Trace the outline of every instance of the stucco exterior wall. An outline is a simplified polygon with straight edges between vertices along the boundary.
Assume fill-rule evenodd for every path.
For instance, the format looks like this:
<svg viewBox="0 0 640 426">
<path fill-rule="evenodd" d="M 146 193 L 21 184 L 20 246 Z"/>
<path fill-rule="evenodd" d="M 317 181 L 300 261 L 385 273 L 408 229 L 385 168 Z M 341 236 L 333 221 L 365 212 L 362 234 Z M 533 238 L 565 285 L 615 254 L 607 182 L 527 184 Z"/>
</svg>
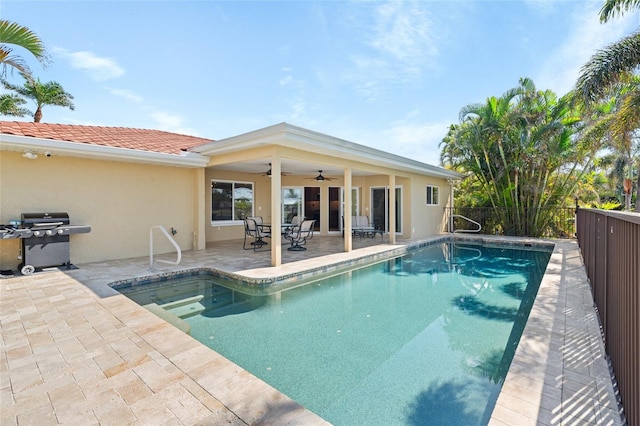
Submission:
<svg viewBox="0 0 640 426">
<path fill-rule="evenodd" d="M 194 224 L 195 186 L 198 171 L 194 169 L 55 156 L 48 158 L 41 156 L 34 160 L 24 159 L 20 153 L 4 151 L 0 153 L 0 222 L 5 224 L 27 212 L 68 212 L 72 224 L 83 224 L 92 226 L 91 233 L 70 235 L 70 256 L 72 264 L 144 256 L 149 256 L 149 232 L 152 225 L 163 225 L 168 231 L 172 227 L 178 231 L 174 238 L 183 250 L 192 249 L 194 239 L 193 232 L 198 227 Z M 20 262 L 17 258 L 20 250 L 20 239 L 0 240 L 0 269 L 15 269 Z M 155 240 L 156 253 L 171 252 L 175 250 L 158 231 Z"/>
<path fill-rule="evenodd" d="M 432 235 L 437 235 L 446 231 L 446 226 L 445 207 L 450 206 L 450 186 L 446 180 L 442 179 L 419 176 L 415 176 L 411 181 L 411 232 L 408 238 L 419 238 Z M 439 201 L 438 205 L 426 205 L 426 189 L 427 185 L 439 186 Z"/>
<path fill-rule="evenodd" d="M 450 187 L 445 179 L 415 175 L 409 177 L 396 177 L 396 187 L 402 187 L 402 233 L 395 235 L 400 238 L 419 238 L 440 234 L 445 230 L 444 207 L 449 205 Z M 205 171 L 206 209 L 206 242 L 211 243 L 218 241 L 243 238 L 243 224 L 212 224 L 210 215 L 211 209 L 210 185 L 212 180 L 253 182 L 255 199 L 254 214 L 262 217 L 266 223 L 270 223 L 271 182 L 269 178 L 262 175 L 233 172 L 209 168 Z M 389 179 L 387 175 L 353 177 L 352 186 L 360 188 L 359 196 L 360 214 L 371 217 L 371 187 L 388 187 Z M 321 205 L 327 206 L 328 187 L 340 187 L 344 185 L 341 177 L 320 183 L 300 176 L 282 176 L 282 187 L 320 187 Z M 426 185 L 433 185 L 439 187 L 439 204 L 435 206 L 426 206 Z M 321 235 L 327 235 L 326 220 L 324 221 L 325 226 L 321 230 Z M 329 212 L 325 207 L 325 215 Z"/>
</svg>

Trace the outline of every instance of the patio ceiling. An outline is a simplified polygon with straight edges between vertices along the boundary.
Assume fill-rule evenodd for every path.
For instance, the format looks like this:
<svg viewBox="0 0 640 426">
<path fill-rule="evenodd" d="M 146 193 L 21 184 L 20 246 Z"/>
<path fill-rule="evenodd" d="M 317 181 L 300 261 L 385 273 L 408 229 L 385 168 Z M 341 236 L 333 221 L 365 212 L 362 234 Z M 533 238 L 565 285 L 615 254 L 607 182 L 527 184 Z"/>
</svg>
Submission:
<svg viewBox="0 0 640 426">
<path fill-rule="evenodd" d="M 311 178 L 317 176 L 320 169 L 324 177 L 342 177 L 344 172 L 343 168 L 310 161 L 310 162 L 281 158 L 281 168 L 282 172 L 298 176 L 303 176 Z M 241 162 L 231 163 L 215 166 L 216 169 L 234 171 L 246 173 L 264 173 L 269 170 L 271 159 L 267 157 L 262 159 L 254 159 Z M 354 170 L 352 172 L 352 176 L 360 176 L 373 175 L 376 173 L 371 173 L 361 170 Z"/>
</svg>

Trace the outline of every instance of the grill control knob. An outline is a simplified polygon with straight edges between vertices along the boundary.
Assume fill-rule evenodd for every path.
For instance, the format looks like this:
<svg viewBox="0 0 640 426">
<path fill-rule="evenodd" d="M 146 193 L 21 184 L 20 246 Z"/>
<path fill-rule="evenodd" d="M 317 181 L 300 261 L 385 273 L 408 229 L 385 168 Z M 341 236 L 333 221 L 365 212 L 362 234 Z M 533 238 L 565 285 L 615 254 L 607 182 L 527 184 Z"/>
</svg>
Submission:
<svg viewBox="0 0 640 426">
<path fill-rule="evenodd" d="M 50 235 L 49 236 L 53 235 L 53 231 L 51 230 L 47 230 L 46 233 L 46 235 Z"/>
<path fill-rule="evenodd" d="M 65 232 L 64 231 L 63 229 L 58 229 L 57 233 L 61 235 Z"/>
<path fill-rule="evenodd" d="M 42 234 L 41 231 L 34 231 L 33 233 L 36 237 L 41 235 Z"/>
</svg>

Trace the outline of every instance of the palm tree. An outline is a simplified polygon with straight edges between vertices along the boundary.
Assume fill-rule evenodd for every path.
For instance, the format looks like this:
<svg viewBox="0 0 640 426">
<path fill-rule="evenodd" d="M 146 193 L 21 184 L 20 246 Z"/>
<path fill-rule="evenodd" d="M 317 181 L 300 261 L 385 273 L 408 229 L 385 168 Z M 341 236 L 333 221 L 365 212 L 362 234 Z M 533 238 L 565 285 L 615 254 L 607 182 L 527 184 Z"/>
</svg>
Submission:
<svg viewBox="0 0 640 426">
<path fill-rule="evenodd" d="M 591 147 L 579 142 L 577 136 L 582 130 L 580 116 L 572 109 L 569 97 L 558 98 L 554 92 L 537 90 L 531 79 L 521 79 L 520 84 L 500 97 L 489 97 L 485 103 L 464 106 L 460 113 L 460 123 L 451 127 L 442 144 L 441 162 L 463 173 L 471 174 L 479 184 L 488 202 L 503 225 L 505 233 L 517 235 L 541 236 L 551 222 L 556 209 L 564 204 L 589 166 L 589 160 L 593 153 Z"/>
<path fill-rule="evenodd" d="M 632 147 L 639 137 L 640 121 L 640 83 L 636 74 L 637 70 L 640 65 L 640 30 L 597 52 L 583 68 L 576 84 L 576 93 L 589 105 L 597 101 L 613 97 L 616 101 L 617 107 L 612 117 L 610 130 L 613 143 L 609 145 L 615 150 L 619 152 L 621 157 L 625 157 L 628 164 L 624 188 L 626 209 L 630 209 L 634 158 L 631 155 Z M 640 9 L 640 0 L 606 0 L 600 12 L 600 21 L 605 23 L 610 19 L 632 9 Z M 636 211 L 640 212 L 640 173 L 638 172 L 636 204 Z M 640 170 L 640 157 L 635 162 Z"/>
<path fill-rule="evenodd" d="M 26 100 L 16 94 L 2 94 L 0 97 L 0 115 L 6 115 L 20 117 L 30 114 L 30 111 L 21 106 L 26 103 Z"/>
<path fill-rule="evenodd" d="M 53 82 L 41 83 L 39 79 L 31 80 L 27 79 L 23 86 L 19 86 L 13 85 L 4 80 L 0 81 L 7 90 L 11 90 L 24 97 L 35 101 L 37 107 L 34 114 L 33 112 L 34 122 L 40 122 L 42 118 L 42 108 L 46 105 L 61 106 L 74 110 L 74 105 L 72 101 L 73 96 L 65 91 L 59 83 Z"/>
<path fill-rule="evenodd" d="M 0 62 L 2 65 L 2 70 L 0 76 L 5 77 L 8 66 L 27 76 L 31 75 L 30 70 L 23 58 L 15 54 L 12 46 L 22 47 L 31 53 L 45 67 L 49 60 L 43 43 L 39 37 L 28 28 L 5 19 L 0 19 Z"/>
</svg>

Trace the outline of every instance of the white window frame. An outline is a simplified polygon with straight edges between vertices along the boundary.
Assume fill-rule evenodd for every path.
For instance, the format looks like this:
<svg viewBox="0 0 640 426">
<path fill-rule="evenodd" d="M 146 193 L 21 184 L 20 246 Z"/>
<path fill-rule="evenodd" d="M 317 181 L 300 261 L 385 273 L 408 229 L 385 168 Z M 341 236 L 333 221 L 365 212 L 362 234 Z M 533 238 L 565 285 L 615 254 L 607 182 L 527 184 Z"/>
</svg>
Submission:
<svg viewBox="0 0 640 426">
<path fill-rule="evenodd" d="M 289 190 L 299 190 L 301 195 L 299 209 L 297 216 L 304 217 L 305 198 L 304 195 L 304 186 L 283 186 L 281 189 L 281 215 L 283 223 L 286 222 L 287 217 L 286 217 L 284 201 L 285 196 L 285 192 Z"/>
<path fill-rule="evenodd" d="M 228 183 L 232 184 L 232 218 L 236 217 L 235 216 L 235 207 L 236 201 L 234 197 L 235 188 L 236 184 L 251 185 L 252 198 L 251 201 L 251 214 L 247 216 L 254 216 L 255 204 L 255 186 L 254 182 L 248 181 L 231 180 L 217 179 L 211 179 L 211 183 L 210 188 L 213 188 L 214 183 Z M 210 214 L 210 221 L 212 226 L 238 225 L 243 223 L 243 221 L 234 219 L 214 220 L 211 217 L 211 213 Z M 211 211 L 213 210 L 213 202 L 212 193 L 210 194 L 211 206 Z"/>
<path fill-rule="evenodd" d="M 352 205 L 350 209 L 346 209 L 345 204 L 345 187 L 340 185 L 341 191 L 341 210 L 340 214 L 342 218 L 348 218 L 351 216 L 356 216 L 360 215 L 360 201 L 361 187 L 357 186 L 352 186 Z M 341 227 L 340 232 L 344 232 L 344 223 L 341 223 Z"/>
<path fill-rule="evenodd" d="M 439 204 L 439 186 L 433 185 L 427 185 L 426 188 L 426 205 L 429 206 L 438 206 Z"/>
</svg>

